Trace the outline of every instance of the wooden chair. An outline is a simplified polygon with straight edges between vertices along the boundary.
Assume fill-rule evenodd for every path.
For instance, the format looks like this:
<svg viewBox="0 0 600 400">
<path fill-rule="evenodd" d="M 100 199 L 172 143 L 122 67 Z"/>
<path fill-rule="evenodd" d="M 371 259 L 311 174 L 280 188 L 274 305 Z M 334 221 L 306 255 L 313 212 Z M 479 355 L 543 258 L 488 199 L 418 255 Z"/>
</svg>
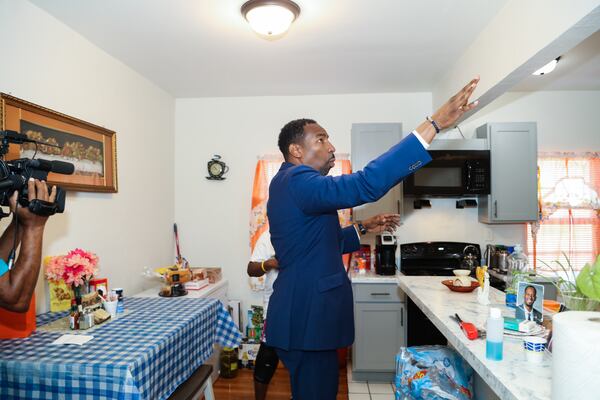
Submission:
<svg viewBox="0 0 600 400">
<path fill-rule="evenodd" d="M 215 400 L 212 385 L 211 373 L 213 369 L 211 365 L 202 365 L 184 382 L 183 382 L 167 400 L 197 400 L 201 399 L 203 394 L 205 400 Z"/>
</svg>

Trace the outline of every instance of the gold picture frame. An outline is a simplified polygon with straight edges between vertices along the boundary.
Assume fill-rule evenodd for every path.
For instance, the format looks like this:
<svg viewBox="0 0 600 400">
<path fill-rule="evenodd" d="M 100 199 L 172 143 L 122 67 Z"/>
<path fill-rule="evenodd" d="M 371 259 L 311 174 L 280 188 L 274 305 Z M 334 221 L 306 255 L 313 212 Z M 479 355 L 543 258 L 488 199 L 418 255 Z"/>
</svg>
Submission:
<svg viewBox="0 0 600 400">
<path fill-rule="evenodd" d="M 71 175 L 64 175 L 50 172 L 48 176 L 48 183 L 58 185 L 65 189 L 79 191 L 116 193 L 118 191 L 117 176 L 116 132 L 104 128 L 0 92 L 0 129 L 20 132 L 37 141 L 60 146 L 60 148 L 42 144 L 37 146 L 33 143 L 11 144 L 5 159 L 30 158 L 34 155 L 38 158 L 70 162 L 75 165 L 75 172 Z"/>
</svg>

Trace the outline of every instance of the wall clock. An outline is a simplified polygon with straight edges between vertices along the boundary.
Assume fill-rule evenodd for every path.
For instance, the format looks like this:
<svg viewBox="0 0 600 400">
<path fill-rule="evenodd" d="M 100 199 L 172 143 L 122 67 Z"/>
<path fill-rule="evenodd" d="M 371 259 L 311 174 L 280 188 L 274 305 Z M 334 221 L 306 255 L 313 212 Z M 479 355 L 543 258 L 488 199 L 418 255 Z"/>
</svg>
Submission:
<svg viewBox="0 0 600 400">
<path fill-rule="evenodd" d="M 210 175 L 205 178 L 212 180 L 223 180 L 226 178 L 222 176 L 229 171 L 229 167 L 222 161 L 220 161 L 221 157 L 220 155 L 215 155 L 207 164 L 208 174 Z"/>
</svg>

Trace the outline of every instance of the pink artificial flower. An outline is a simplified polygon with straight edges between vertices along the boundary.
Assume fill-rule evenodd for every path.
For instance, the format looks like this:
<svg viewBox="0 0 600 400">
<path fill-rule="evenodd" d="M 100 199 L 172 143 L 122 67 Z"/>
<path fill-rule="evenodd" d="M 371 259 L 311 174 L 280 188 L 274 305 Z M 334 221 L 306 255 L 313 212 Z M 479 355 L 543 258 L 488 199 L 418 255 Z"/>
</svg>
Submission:
<svg viewBox="0 0 600 400">
<path fill-rule="evenodd" d="M 46 269 L 46 278 L 56 280 L 64 280 L 66 284 L 77 286 L 83 285 L 85 281 L 91 279 L 97 272 L 98 257 L 93 253 L 85 251 L 81 249 L 76 249 L 71 251 L 65 256 L 47 257 L 44 261 Z"/>
<path fill-rule="evenodd" d="M 50 280 L 61 280 L 63 276 L 64 272 L 64 256 L 55 256 L 51 257 L 47 257 L 44 259 L 45 271 L 46 278 Z"/>
<path fill-rule="evenodd" d="M 68 253 L 66 257 L 69 257 L 73 255 L 78 255 L 84 258 L 86 258 L 94 267 L 98 262 L 98 258 L 94 253 L 88 252 L 79 248 L 76 248 Z"/>
</svg>

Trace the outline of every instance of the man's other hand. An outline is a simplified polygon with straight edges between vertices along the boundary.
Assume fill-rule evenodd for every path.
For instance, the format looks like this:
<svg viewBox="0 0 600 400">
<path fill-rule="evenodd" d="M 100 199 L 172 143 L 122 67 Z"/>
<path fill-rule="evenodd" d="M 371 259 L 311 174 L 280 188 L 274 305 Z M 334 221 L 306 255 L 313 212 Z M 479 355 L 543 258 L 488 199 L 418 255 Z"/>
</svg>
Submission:
<svg viewBox="0 0 600 400">
<path fill-rule="evenodd" d="M 49 216 L 42 216 L 34 214 L 26 207 L 18 206 L 18 191 L 15 191 L 9 200 L 9 205 L 12 212 L 16 212 L 18 218 L 19 224 L 25 227 L 44 227 L 44 226 Z M 55 203 L 57 187 L 53 186 L 51 191 L 49 194 L 47 185 L 45 181 L 41 181 L 36 179 L 30 178 L 28 182 L 28 199 L 30 202 L 37 199 L 51 203 Z"/>
<path fill-rule="evenodd" d="M 362 223 L 369 233 L 379 233 L 385 231 L 393 232 L 399 227 L 400 223 L 400 215 L 396 214 L 379 214 L 375 216 L 364 220 L 363 219 Z"/>
</svg>

